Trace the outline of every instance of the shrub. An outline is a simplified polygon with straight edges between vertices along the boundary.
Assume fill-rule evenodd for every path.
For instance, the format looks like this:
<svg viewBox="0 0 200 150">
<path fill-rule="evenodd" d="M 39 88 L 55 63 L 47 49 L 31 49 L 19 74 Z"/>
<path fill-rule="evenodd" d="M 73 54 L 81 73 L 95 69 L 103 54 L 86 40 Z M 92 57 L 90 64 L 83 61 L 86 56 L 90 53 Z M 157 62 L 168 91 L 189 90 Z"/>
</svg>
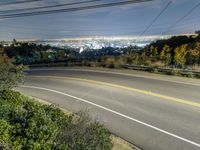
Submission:
<svg viewBox="0 0 200 150">
<path fill-rule="evenodd" d="M 159 73 L 158 68 L 154 67 L 150 69 L 152 69 L 153 70 L 149 70 L 154 73 L 158 73 L 158 71 Z"/>
<path fill-rule="evenodd" d="M 152 62 L 151 66 L 154 67 L 165 67 L 165 64 L 161 61 L 155 61 L 157 62 Z"/>
<path fill-rule="evenodd" d="M 8 144 L 10 140 L 10 134 L 9 133 L 11 129 L 11 127 L 7 121 L 2 119 L 0 119 L 0 149 L 8 149 L 9 144 Z"/>
<path fill-rule="evenodd" d="M 68 127 L 72 122 L 72 116 L 66 116 L 61 110 L 54 106 L 42 105 L 27 98 L 22 96 L 18 92 L 8 91 L 4 91 L 1 96 L 0 101 L 1 104 L 0 109 L 0 115 L 1 115 L 0 119 L 4 119 L 8 121 L 8 125 L 13 129 L 9 131 L 10 141 L 5 139 L 0 136 L 0 140 L 5 142 L 11 144 L 13 149 L 21 149 L 22 147 L 26 149 L 50 149 L 56 144 L 57 138 L 61 131 Z"/>
<path fill-rule="evenodd" d="M 2 100 L 6 100 L 10 103 L 16 105 L 22 105 L 23 101 L 22 97 L 21 99 L 21 94 L 19 92 L 13 91 L 12 92 L 7 90 L 3 90 L 5 91 L 0 91 L 0 95 Z"/>
<path fill-rule="evenodd" d="M 91 123 L 91 120 L 87 114 L 83 112 L 81 112 L 77 115 L 79 115 L 78 119 L 77 119 L 75 124 L 74 124 L 67 130 L 61 134 L 60 139 L 60 149 L 62 149 L 65 147 L 70 150 L 75 150 L 73 149 L 80 150 L 84 149 L 91 150 L 108 150 L 112 148 L 112 145 L 110 136 L 110 132 L 102 125 L 96 122 L 97 123 Z"/>
<path fill-rule="evenodd" d="M 106 59 L 105 62 L 105 66 L 109 68 L 114 68 L 115 67 L 114 63 L 115 65 L 115 59 L 112 57 L 110 57 Z"/>
<path fill-rule="evenodd" d="M 31 99 L 21 95 L 17 92 L 13 91 L 2 91 L 0 97 L 0 149 L 35 149 L 39 150 L 41 149 L 45 150 L 56 149 L 62 150 L 81 149 L 86 149 L 90 150 L 96 149 L 109 150 L 112 146 L 109 132 L 104 126 L 97 123 L 92 123 L 88 117 L 83 117 L 85 115 L 77 114 L 81 116 L 75 117 L 74 113 L 71 115 L 67 115 L 55 105 L 43 105 Z"/>
<path fill-rule="evenodd" d="M 196 77 L 195 76 L 192 72 L 188 72 L 186 73 L 181 73 L 181 77 L 182 76 L 190 78 Z"/>
<path fill-rule="evenodd" d="M 180 71 L 176 69 L 171 69 L 166 73 L 169 75 L 180 75 Z"/>
</svg>

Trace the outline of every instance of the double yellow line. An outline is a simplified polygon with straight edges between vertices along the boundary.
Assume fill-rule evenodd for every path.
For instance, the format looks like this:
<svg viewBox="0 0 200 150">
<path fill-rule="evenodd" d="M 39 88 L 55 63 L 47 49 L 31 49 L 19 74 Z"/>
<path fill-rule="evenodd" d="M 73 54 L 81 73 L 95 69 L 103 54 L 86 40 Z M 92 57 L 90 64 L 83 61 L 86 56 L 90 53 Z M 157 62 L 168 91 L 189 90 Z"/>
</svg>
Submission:
<svg viewBox="0 0 200 150">
<path fill-rule="evenodd" d="M 191 101 L 192 100 L 186 100 L 182 99 L 169 96 L 167 96 L 160 94 L 144 90 L 138 89 L 131 87 L 124 86 L 110 83 L 99 81 L 91 80 L 82 78 L 66 77 L 50 76 L 30 76 L 28 77 L 41 78 L 49 78 L 71 80 L 81 81 L 95 84 L 100 85 L 108 86 L 116 88 L 119 88 L 127 90 L 132 91 L 143 94 L 156 97 L 161 98 L 163 100 L 165 100 L 179 103 L 188 105 L 198 107 L 200 107 L 200 103 Z"/>
</svg>

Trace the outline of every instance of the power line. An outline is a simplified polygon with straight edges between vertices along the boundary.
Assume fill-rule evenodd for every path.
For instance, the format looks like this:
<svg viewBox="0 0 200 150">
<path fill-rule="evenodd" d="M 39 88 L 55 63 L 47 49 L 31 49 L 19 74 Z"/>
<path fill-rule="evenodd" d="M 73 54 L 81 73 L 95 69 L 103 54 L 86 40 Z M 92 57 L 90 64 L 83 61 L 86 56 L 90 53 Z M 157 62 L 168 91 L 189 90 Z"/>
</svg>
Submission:
<svg viewBox="0 0 200 150">
<path fill-rule="evenodd" d="M 47 28 L 35 26 L 33 27 L 32 25 L 30 28 L 30 26 L 14 24 L 15 25 L 11 24 L 6 24 L 0 23 L 0 27 L 10 28 L 13 29 L 18 28 L 22 28 L 24 29 L 38 31 L 36 30 L 48 31 L 65 32 L 83 31 L 108 31 L 113 30 L 111 31 L 118 30 L 116 31 L 121 30 L 138 30 L 139 28 L 140 32 L 144 30 L 140 30 L 142 27 L 143 26 L 133 27 L 122 27 L 118 28 L 120 27 L 114 28 L 115 27 L 110 28 L 106 28 L 90 29 L 67 29 L 67 30 L 63 28 L 57 28 L 59 29 L 51 28 Z M 164 28 L 167 29 L 169 27 L 166 22 L 162 22 L 164 23 L 157 24 L 152 27 L 152 29 Z M 180 25 L 177 27 L 173 27 L 176 28 L 194 25 L 198 25 L 197 22 L 191 22 L 188 24 Z M 149 29 L 150 30 L 152 31 L 153 30 Z"/>
<path fill-rule="evenodd" d="M 56 37 L 63 36 L 74 36 L 76 35 L 69 34 L 63 33 L 65 32 L 60 33 L 56 32 L 58 33 L 50 33 L 52 34 L 47 33 L 43 33 L 39 32 L 40 33 L 32 32 L 33 31 L 26 32 L 12 31 L 6 30 L 6 31 L 4 30 L 2 31 L 0 31 L 2 34 L 2 32 L 6 33 L 10 33 L 14 35 L 16 34 L 19 35 L 30 35 L 45 36 L 52 36 L 50 37 L 55 36 L 53 37 L 58 36 Z M 141 33 L 141 30 L 137 30 L 132 32 L 128 31 L 130 32 L 124 31 L 120 31 L 120 32 L 121 35 L 122 33 L 127 35 L 128 32 L 131 36 L 133 34 L 138 35 L 136 34 Z M 67 30 L 70 31 L 98 31 L 96 30 Z M 158 30 L 157 29 L 157 28 L 155 29 L 150 29 L 150 31 Z M 109 33 L 107 30 L 106 34 L 107 33 L 111 35 L 113 35 L 113 33 Z M 79 32 L 79 36 L 81 36 L 81 32 Z M 158 28 L 162 28 L 164 27 L 160 27 Z M 109 31 L 111 31 L 110 28 Z M 119 32 L 119 30 L 117 30 L 118 32 Z M 98 33 L 101 34 L 103 33 Z M 118 33 L 116 33 L 118 34 L 120 33 Z M 82 35 L 83 37 L 83 34 Z"/>
<path fill-rule="evenodd" d="M 0 27 L 11 28 L 11 29 L 16 28 L 21 28 L 30 30 L 34 30 L 38 31 L 36 30 L 51 31 L 64 32 L 83 31 L 109 31 L 113 30 L 111 31 L 116 30 L 134 30 L 141 29 L 141 27 L 133 27 L 117 28 L 107 28 L 91 29 L 72 29 L 68 30 L 61 28 L 63 29 L 58 28 L 60 29 L 53 29 L 49 28 L 51 29 L 37 27 L 33 26 L 35 27 L 31 27 L 19 25 L 1 24 L 0 22 Z"/>
<path fill-rule="evenodd" d="M 131 0 L 127 1 L 117 2 L 109 3 L 94 5 L 80 7 L 68 8 L 54 10 L 50 10 L 34 12 L 19 13 L 4 15 L 0 15 L 0 19 L 12 18 L 21 17 L 31 16 L 40 15 L 49 14 L 65 12 L 73 12 L 75 11 L 86 10 L 100 8 L 110 7 L 117 6 L 126 5 L 135 3 L 139 3 L 152 1 L 154 0 Z"/>
<path fill-rule="evenodd" d="M 165 35 L 167 33 L 179 23 L 182 21 L 188 16 L 197 8 L 200 6 L 200 3 L 197 4 L 193 7 L 185 14 L 180 18 L 166 30 L 164 33 Z"/>
<path fill-rule="evenodd" d="M 81 32 L 84 31 L 82 32 L 87 31 L 107 31 L 105 32 L 112 31 L 118 31 L 123 30 L 128 31 L 137 30 L 139 34 L 140 32 L 141 34 L 142 29 L 141 31 L 141 27 L 132 27 L 116 28 L 107 28 L 91 29 L 66 29 L 68 30 L 61 28 L 63 29 L 57 28 L 59 29 L 53 29 L 49 28 L 51 29 L 36 27 L 30 27 L 18 25 L 13 25 L 13 26 L 9 24 L 9 25 L 0 24 L 1 27 L 7 28 L 10 29 L 8 28 L 12 29 L 21 28 L 29 30 L 40 31 L 40 30 L 45 31 L 53 31 L 61 33 L 79 31 Z M 150 30 L 150 31 L 158 29 L 167 28 L 167 27 L 163 26 L 159 26 L 163 24 L 161 24 L 156 26 L 155 26 L 151 29 Z"/>
<path fill-rule="evenodd" d="M 76 5 L 80 4 L 84 4 L 89 3 L 103 1 L 101 0 L 87 0 L 89 1 L 74 2 L 70 3 L 60 4 L 48 6 L 37 7 L 31 8 L 16 9 L 12 10 L 6 10 L 0 11 L 0 13 L 4 13 L 17 12 L 25 11 L 36 10 L 40 9 L 53 8 L 67 6 Z"/>
<path fill-rule="evenodd" d="M 23 1 L 18 1 L 10 2 L 6 2 L 0 3 L 0 7 L 1 6 L 13 5 L 20 4 L 29 3 L 41 1 L 43 0 L 25 0 Z"/>
<path fill-rule="evenodd" d="M 18 36 L 16 35 L 31 36 L 29 35 L 40 37 L 40 36 L 49 37 L 55 37 L 53 38 L 58 37 L 56 38 L 64 37 L 77 36 L 81 37 L 82 36 L 93 36 L 89 34 L 85 35 L 86 34 L 56 34 L 42 33 L 38 33 L 40 34 L 31 32 L 30 33 L 26 32 L 17 32 L 19 31 L 15 32 L 17 31 L 11 32 L 5 31 L 1 31 L 1 33 L 3 32 L 8 34 L 6 35 Z M 110 36 L 117 35 L 118 35 L 118 33 L 116 34 L 112 33 L 114 34 L 108 34 L 108 33 L 106 34 Z M 126 34 L 127 36 L 127 32 L 124 32 L 120 34 L 122 35 Z M 128 33 L 130 33 L 129 31 Z M 104 33 L 103 35 L 105 35 Z"/>
<path fill-rule="evenodd" d="M 152 26 L 159 18 L 165 11 L 166 10 L 167 10 L 170 5 L 171 5 L 172 1 L 169 1 L 167 4 L 161 11 L 153 20 L 146 28 L 141 34 L 141 36 L 145 34 L 143 33 L 146 33 Z"/>
</svg>

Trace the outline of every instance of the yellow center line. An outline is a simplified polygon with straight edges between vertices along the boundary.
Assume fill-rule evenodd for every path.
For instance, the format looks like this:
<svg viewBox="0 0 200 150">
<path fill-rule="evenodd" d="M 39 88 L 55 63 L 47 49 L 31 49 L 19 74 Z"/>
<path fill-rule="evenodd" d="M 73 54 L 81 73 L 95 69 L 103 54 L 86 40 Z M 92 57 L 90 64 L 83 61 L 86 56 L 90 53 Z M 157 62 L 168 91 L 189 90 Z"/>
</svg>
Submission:
<svg viewBox="0 0 200 150">
<path fill-rule="evenodd" d="M 28 77 L 44 78 L 44 77 L 47 78 L 64 79 L 73 80 L 82 81 L 95 84 L 100 85 L 104 85 L 112 87 L 119 88 L 127 90 L 132 91 L 143 94 L 156 97 L 161 98 L 164 100 L 177 102 L 180 103 L 192 106 L 199 107 L 200 107 L 200 103 L 191 101 L 192 100 L 187 100 L 173 97 L 160 94 L 144 90 L 138 89 L 131 87 L 129 87 L 121 85 L 114 84 L 105 82 L 92 80 L 83 78 L 66 77 L 50 76 L 30 76 Z"/>
</svg>

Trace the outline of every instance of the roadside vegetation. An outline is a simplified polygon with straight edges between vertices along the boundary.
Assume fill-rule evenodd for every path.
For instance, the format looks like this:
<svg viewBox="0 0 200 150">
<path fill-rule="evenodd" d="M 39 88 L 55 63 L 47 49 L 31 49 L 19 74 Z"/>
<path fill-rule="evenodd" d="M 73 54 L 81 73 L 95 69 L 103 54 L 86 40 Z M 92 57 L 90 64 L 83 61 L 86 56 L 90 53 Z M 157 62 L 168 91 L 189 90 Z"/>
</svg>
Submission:
<svg viewBox="0 0 200 150">
<path fill-rule="evenodd" d="M 24 72 L 25 68 L 21 65 L 14 65 L 10 59 L 1 51 L 0 56 L 0 149 L 5 150 L 11 150 L 9 149 L 19 150 L 23 149 L 26 150 L 30 149 L 35 150 L 79 150 L 85 149 L 90 150 L 108 150 L 112 148 L 111 135 L 109 131 L 101 124 L 97 122 L 93 122 L 87 114 L 83 113 L 73 114 L 67 114 L 65 113 L 55 105 L 48 105 L 42 104 L 13 90 L 13 88 L 19 86 L 17 85 L 21 83 L 24 76 Z"/>
<path fill-rule="evenodd" d="M 53 63 L 64 63 L 68 65 L 73 63 L 85 66 L 92 66 L 114 68 L 120 68 L 125 66 L 123 65 L 129 65 L 136 66 L 137 70 L 139 68 L 137 66 L 146 66 L 151 68 L 146 71 L 164 73 L 174 75 L 178 75 L 192 77 L 198 77 L 199 79 L 200 74 L 193 74 L 193 71 L 200 72 L 200 35 L 198 31 L 197 34 L 189 36 L 179 36 L 171 37 L 170 39 L 158 40 L 144 47 L 132 46 L 125 48 L 116 48 L 108 47 L 97 50 L 87 49 L 80 53 L 79 54 L 79 49 L 75 49 L 67 47 L 65 48 L 58 48 L 52 47 L 48 45 L 47 46 L 37 45 L 33 43 L 21 43 L 14 40 L 12 44 L 9 46 L 4 47 L 0 45 L 1 49 L 5 49 L 4 50 L 10 58 L 15 58 L 15 64 L 26 64 L 30 65 L 39 64 L 46 63 L 44 64 Z M 161 71 L 156 68 L 166 68 L 171 70 L 165 72 Z M 180 70 L 191 70 L 186 74 L 182 74 Z"/>
<path fill-rule="evenodd" d="M 43 149 L 50 150 L 48 149 L 69 150 L 80 150 L 84 149 L 93 150 L 108 150 L 112 148 L 110 133 L 104 126 L 98 123 L 92 122 L 88 116 L 84 114 L 81 115 L 77 113 L 78 117 L 73 114 L 66 114 L 56 106 L 52 105 L 45 105 L 35 101 L 34 99 L 31 99 L 22 95 L 18 92 L 12 91 L 1 91 L 0 104 L 0 149 L 14 149 L 18 150 L 25 149 L 33 149 L 38 150 Z"/>
</svg>

